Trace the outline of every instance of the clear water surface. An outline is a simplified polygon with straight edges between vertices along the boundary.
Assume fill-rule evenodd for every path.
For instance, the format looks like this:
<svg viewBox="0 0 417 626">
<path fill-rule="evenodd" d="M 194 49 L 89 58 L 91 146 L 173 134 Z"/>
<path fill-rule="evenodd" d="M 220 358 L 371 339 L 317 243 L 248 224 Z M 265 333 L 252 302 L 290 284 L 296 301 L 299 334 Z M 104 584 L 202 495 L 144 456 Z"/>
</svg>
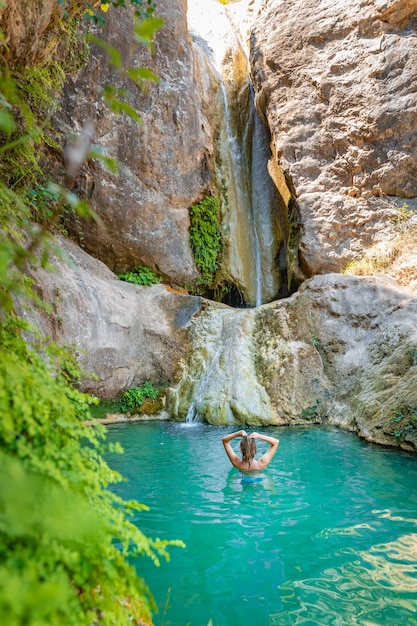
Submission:
<svg viewBox="0 0 417 626">
<path fill-rule="evenodd" d="M 351 434 L 331 428 L 270 428 L 262 430 L 280 439 L 279 451 L 266 471 L 266 480 L 256 483 L 242 483 L 240 473 L 229 464 L 220 439 L 232 429 L 208 426 L 150 422 L 110 426 L 107 439 L 121 442 L 125 455 L 108 455 L 109 464 L 129 479 L 114 489 L 125 498 L 134 498 L 148 505 L 151 511 L 138 513 L 135 522 L 147 535 L 169 539 L 180 538 L 187 544 L 186 549 L 171 547 L 171 560 L 157 568 L 144 556 L 137 564 L 138 573 L 145 578 L 160 608 L 153 621 L 158 626 L 219 626 L 344 625 L 348 624 L 401 626 L 417 624 L 417 456 L 366 444 Z M 268 445 L 258 441 L 260 452 Z"/>
</svg>

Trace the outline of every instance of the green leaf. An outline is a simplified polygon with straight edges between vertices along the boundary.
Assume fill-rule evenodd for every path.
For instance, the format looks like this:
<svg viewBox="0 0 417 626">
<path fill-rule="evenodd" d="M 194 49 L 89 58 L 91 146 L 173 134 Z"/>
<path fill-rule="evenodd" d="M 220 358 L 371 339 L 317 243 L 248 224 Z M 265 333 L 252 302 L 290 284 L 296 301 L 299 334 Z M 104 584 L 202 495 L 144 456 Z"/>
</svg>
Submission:
<svg viewBox="0 0 417 626">
<path fill-rule="evenodd" d="M 3 110 L 1 111 L 0 112 L 0 130 L 1 130 L 8 134 L 14 131 L 16 127 L 16 122 L 15 124 L 14 116 L 7 110 Z"/>
<path fill-rule="evenodd" d="M 113 174 L 119 174 L 119 168 L 117 159 L 114 158 L 105 153 L 102 147 L 98 146 L 95 146 L 90 149 L 89 158 L 100 160 L 108 171 Z"/>
<path fill-rule="evenodd" d="M 156 32 L 161 29 L 164 24 L 164 19 L 155 17 L 151 17 L 141 22 L 137 23 L 134 28 L 134 36 L 137 41 L 147 46 L 150 45 Z"/>
<path fill-rule="evenodd" d="M 117 115 L 121 115 L 125 114 L 138 124 L 142 122 L 141 118 L 137 112 L 129 103 L 121 101 L 117 98 L 113 97 L 108 101 L 108 105 L 111 111 Z"/>
<path fill-rule="evenodd" d="M 159 77 L 153 72 L 147 68 L 141 67 L 139 68 L 130 68 L 127 70 L 127 74 L 137 85 L 141 87 L 144 81 L 151 80 L 157 83 L 159 82 Z"/>
<path fill-rule="evenodd" d="M 94 43 L 104 50 L 107 54 L 109 59 L 109 63 L 116 68 L 120 70 L 123 68 L 123 63 L 121 54 L 120 50 L 110 45 L 105 41 L 101 38 L 91 34 L 86 37 L 89 42 Z"/>
</svg>

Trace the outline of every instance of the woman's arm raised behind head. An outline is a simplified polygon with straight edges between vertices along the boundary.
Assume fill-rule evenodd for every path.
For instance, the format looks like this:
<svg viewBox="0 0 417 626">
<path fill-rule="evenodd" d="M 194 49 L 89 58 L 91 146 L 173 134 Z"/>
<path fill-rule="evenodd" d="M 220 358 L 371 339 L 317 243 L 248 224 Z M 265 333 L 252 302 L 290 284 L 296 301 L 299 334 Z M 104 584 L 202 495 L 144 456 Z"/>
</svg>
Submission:
<svg viewBox="0 0 417 626">
<path fill-rule="evenodd" d="M 240 459 L 234 451 L 230 443 L 231 440 L 238 437 L 242 437 L 248 436 L 244 430 L 241 430 L 234 433 L 229 434 L 222 437 L 222 442 L 224 446 L 227 455 L 232 464 L 236 467 L 236 463 L 240 463 Z"/>
<path fill-rule="evenodd" d="M 270 448 L 266 452 L 258 461 L 258 466 L 259 464 L 263 470 L 267 466 L 274 456 L 278 448 L 279 444 L 279 440 L 273 437 L 265 435 L 258 433 L 251 433 L 250 437 L 255 438 L 253 439 L 261 440 L 265 441 L 270 444 Z"/>
</svg>

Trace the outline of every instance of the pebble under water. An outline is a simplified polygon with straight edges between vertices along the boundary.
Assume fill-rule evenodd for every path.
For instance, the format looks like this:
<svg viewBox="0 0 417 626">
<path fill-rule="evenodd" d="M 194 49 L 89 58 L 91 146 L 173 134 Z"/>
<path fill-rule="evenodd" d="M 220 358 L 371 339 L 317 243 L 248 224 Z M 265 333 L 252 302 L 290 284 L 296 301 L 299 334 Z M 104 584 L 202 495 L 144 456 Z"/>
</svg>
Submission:
<svg viewBox="0 0 417 626">
<path fill-rule="evenodd" d="M 108 463 L 128 480 L 115 486 L 113 490 L 126 499 L 133 498 L 149 506 L 150 511 L 136 514 L 135 522 L 146 535 L 168 539 L 183 539 L 187 548 L 171 547 L 171 560 L 157 568 L 144 556 L 135 563 L 139 574 L 144 577 L 154 596 L 159 610 L 153 617 L 155 626 L 228 626 L 335 625 L 417 625 L 417 456 L 364 443 L 354 435 L 334 428 L 265 428 L 261 432 L 280 438 L 280 446 L 262 481 L 253 483 L 242 482 L 242 475 L 231 466 L 220 438 L 234 429 L 197 424 L 192 425 L 167 422 L 147 422 L 109 426 L 107 440 L 122 443 L 124 455 L 107 454 Z M 263 452 L 269 445 L 258 441 L 258 451 Z M 238 451 L 239 438 L 231 443 Z"/>
</svg>

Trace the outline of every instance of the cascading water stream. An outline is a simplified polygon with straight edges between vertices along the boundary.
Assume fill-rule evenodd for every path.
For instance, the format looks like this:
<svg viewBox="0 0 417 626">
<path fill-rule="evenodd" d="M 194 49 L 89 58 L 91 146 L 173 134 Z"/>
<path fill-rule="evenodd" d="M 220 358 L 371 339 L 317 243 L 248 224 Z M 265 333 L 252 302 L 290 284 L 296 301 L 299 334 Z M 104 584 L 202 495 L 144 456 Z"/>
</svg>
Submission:
<svg viewBox="0 0 417 626">
<path fill-rule="evenodd" d="M 254 165 L 253 154 L 248 154 L 246 146 L 253 146 L 252 133 L 254 126 L 254 118 L 256 114 L 252 106 L 248 112 L 242 139 L 240 142 L 232 123 L 233 119 L 229 104 L 227 91 L 223 79 L 220 83 L 224 113 L 224 122 L 226 137 L 226 145 L 228 152 L 229 170 L 228 176 L 229 202 L 236 205 L 228 208 L 235 215 L 240 224 L 246 224 L 246 232 L 247 238 L 244 244 L 245 252 L 245 264 L 241 264 L 243 270 L 235 269 L 235 273 L 242 276 L 241 281 L 243 291 L 254 292 L 254 296 L 248 298 L 258 307 L 262 304 L 262 291 L 263 276 L 261 262 L 261 253 L 256 220 L 254 213 L 254 188 L 253 181 Z M 243 269 L 245 265 L 249 266 L 251 275 L 249 279 L 245 277 Z M 236 242 L 230 242 L 232 247 L 241 245 L 238 238 Z M 248 280 L 254 284 L 249 287 L 244 285 Z M 257 165 L 259 170 L 259 162 L 256 158 Z M 236 255 L 239 260 L 240 254 Z"/>
<path fill-rule="evenodd" d="M 277 260 L 284 238 L 279 218 L 279 202 L 277 190 L 268 172 L 268 162 L 271 157 L 268 132 L 255 109 L 253 88 L 250 82 L 248 60 L 241 38 L 224 7 L 215 3 L 210 10 L 216 17 L 216 23 L 210 25 L 209 16 L 204 14 L 204 6 L 198 7 L 202 14 L 192 13 L 197 8 L 189 6 L 189 20 L 195 43 L 217 76 L 220 101 L 218 153 L 218 178 L 222 183 L 224 189 L 222 210 L 224 254 L 222 270 L 227 282 L 241 294 L 245 306 L 253 307 L 275 300 L 281 286 L 281 278 Z"/>
<path fill-rule="evenodd" d="M 207 78 L 207 92 L 211 96 L 205 105 L 212 115 L 212 132 L 215 139 L 216 169 L 215 176 L 221 208 L 223 249 L 222 278 L 231 288 L 231 305 L 252 309 L 244 312 L 226 308 L 204 316 L 203 325 L 193 339 L 194 351 L 191 360 L 187 365 L 178 388 L 172 391 L 170 414 L 191 424 L 204 420 L 220 423 L 248 423 L 252 420 L 275 422 L 276 415 L 263 384 L 258 382 L 251 338 L 252 315 L 260 305 L 274 301 L 281 288 L 281 275 L 277 260 L 285 245 L 283 230 L 279 217 L 280 205 L 279 195 L 268 170 L 268 164 L 271 158 L 269 133 L 256 111 L 254 92 L 250 79 L 248 57 L 238 31 L 232 22 L 225 7 L 210 0 L 197 0 L 189 5 L 189 26 L 193 36 L 199 75 Z"/>
<path fill-rule="evenodd" d="M 279 271 L 276 260 L 281 242 L 281 234 L 278 221 L 278 203 L 276 190 L 268 172 L 267 165 L 270 157 L 268 134 L 255 109 L 253 90 L 249 80 L 241 90 L 247 93 L 244 98 L 247 103 L 246 111 L 236 113 L 230 105 L 228 92 L 223 80 L 220 84 L 224 111 L 224 126 L 225 142 L 219 144 L 223 163 L 227 165 L 226 177 L 227 181 L 228 209 L 227 221 L 230 225 L 230 235 L 228 245 L 228 263 L 230 274 L 242 293 L 246 304 L 250 306 L 259 306 L 274 299 L 279 289 Z"/>
</svg>

